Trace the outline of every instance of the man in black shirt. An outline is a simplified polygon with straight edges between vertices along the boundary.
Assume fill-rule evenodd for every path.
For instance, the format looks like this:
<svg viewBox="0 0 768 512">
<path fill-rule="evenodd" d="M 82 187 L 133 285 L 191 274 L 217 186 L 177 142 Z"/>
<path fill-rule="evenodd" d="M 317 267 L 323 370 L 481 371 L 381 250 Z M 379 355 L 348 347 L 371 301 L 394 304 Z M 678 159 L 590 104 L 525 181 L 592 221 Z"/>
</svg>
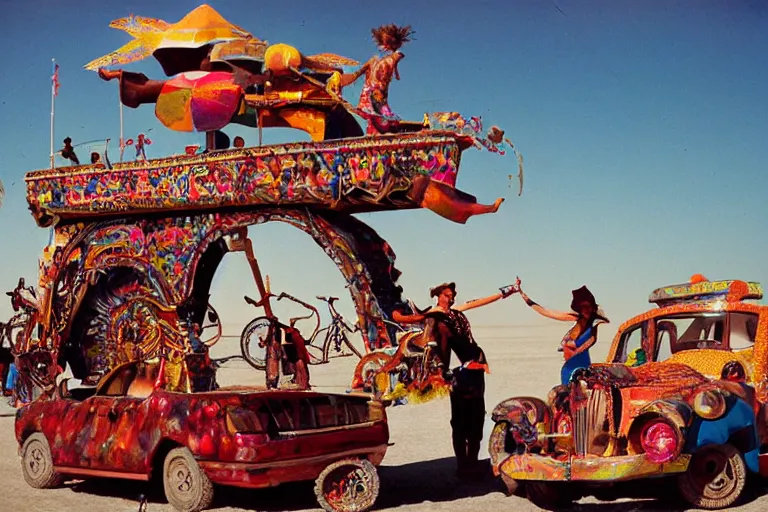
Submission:
<svg viewBox="0 0 768 512">
<path fill-rule="evenodd" d="M 431 289 L 430 295 L 437 298 L 437 305 L 426 313 L 425 338 L 437 344 L 436 352 L 442 363 L 446 374 L 446 378 L 451 380 L 451 420 L 453 448 L 457 458 L 458 476 L 467 476 L 478 470 L 478 459 L 486 411 L 484 399 L 485 383 L 483 374 L 489 371 L 484 352 L 474 340 L 469 322 L 463 312 L 467 310 L 486 305 L 511 295 L 518 290 L 513 284 L 500 288 L 500 293 L 455 306 L 456 284 L 451 282 L 439 285 Z M 455 352 L 462 365 L 450 371 L 451 352 Z"/>
</svg>

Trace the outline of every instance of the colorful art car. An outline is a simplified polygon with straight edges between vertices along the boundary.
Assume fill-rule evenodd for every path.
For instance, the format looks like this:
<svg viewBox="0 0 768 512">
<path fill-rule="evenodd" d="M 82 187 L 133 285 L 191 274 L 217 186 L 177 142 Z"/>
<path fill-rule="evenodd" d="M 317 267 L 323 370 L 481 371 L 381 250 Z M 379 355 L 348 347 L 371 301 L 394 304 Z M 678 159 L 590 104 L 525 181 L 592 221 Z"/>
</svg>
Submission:
<svg viewBox="0 0 768 512">
<path fill-rule="evenodd" d="M 378 494 L 379 484 L 376 468 L 386 453 L 389 437 L 385 411 L 380 403 L 370 401 L 368 396 L 224 387 L 211 392 L 183 393 L 164 390 L 163 360 L 153 363 L 123 363 L 107 375 L 96 388 L 67 389 L 65 380 L 51 399 L 38 400 L 18 411 L 15 426 L 25 481 L 35 488 L 55 487 L 65 477 L 108 477 L 149 481 L 152 477 L 162 481 L 168 501 L 179 511 L 201 510 L 212 504 L 214 484 L 258 489 L 293 481 L 316 480 L 316 495 L 322 507 L 329 511 L 365 510 L 372 506 Z"/>
<path fill-rule="evenodd" d="M 545 507 L 555 507 L 618 483 L 643 478 L 675 476 L 681 495 L 694 506 L 709 509 L 729 507 L 739 499 L 750 472 L 768 476 L 768 422 L 765 387 L 768 364 L 768 308 L 747 301 L 763 297 L 759 283 L 698 280 L 693 283 L 655 290 L 650 299 L 660 307 L 625 323 L 619 328 L 607 362 L 576 371 L 568 385 L 554 387 L 546 401 L 530 397 L 511 398 L 499 404 L 492 413 L 495 426 L 489 443 L 493 470 L 513 490 L 522 482 L 530 499 Z M 678 332 L 676 325 L 687 326 Z"/>
<path fill-rule="evenodd" d="M 208 5 L 201 5 L 175 24 L 143 17 L 129 17 L 111 23 L 137 38 L 125 47 L 87 65 L 103 78 L 119 80 L 122 102 L 129 107 L 155 103 L 157 116 L 172 130 L 205 130 L 209 136 L 233 122 L 263 128 L 288 126 L 308 132 L 314 141 L 255 147 L 219 148 L 214 135 L 204 153 L 128 162 L 57 167 L 29 173 L 26 178 L 28 206 L 40 227 L 52 227 L 53 235 L 41 261 L 38 293 L 40 308 L 35 336 L 23 341 L 18 361 L 23 381 L 50 384 L 56 367 L 71 367 L 75 377 L 95 382 L 118 364 L 136 359 L 166 356 L 169 381 L 174 388 L 190 390 L 192 379 L 184 357 L 191 352 L 190 333 L 205 315 L 212 279 L 225 253 L 246 252 L 264 303 L 265 290 L 247 233 L 248 226 L 274 221 L 289 223 L 312 236 L 342 271 L 351 293 L 366 349 L 396 346 L 391 311 L 403 303 L 392 247 L 352 214 L 426 207 L 452 221 L 464 223 L 470 216 L 496 212 L 502 200 L 490 205 L 479 204 L 474 197 L 455 188 L 462 152 L 476 145 L 502 154 L 507 140 L 496 126 L 484 133 L 479 118 L 466 119 L 455 113 L 433 113 L 420 122 L 387 121 L 388 131 L 366 137 L 353 114 L 360 113 L 340 96 L 340 89 L 327 89 L 345 59 L 327 54 L 306 58 L 287 45 L 268 45 L 226 21 Z M 125 64 L 153 55 L 168 74 L 217 73 L 227 75 L 231 87 L 216 82 L 175 84 L 137 78 L 128 71 L 103 68 Z M 218 109 L 231 99 L 246 109 L 235 117 L 218 116 Z M 189 125 L 190 116 L 218 123 L 214 126 Z M 34 358 L 50 360 L 44 371 Z M 298 56 L 299 63 L 279 59 Z M 264 95 L 259 104 L 252 95 Z"/>
<path fill-rule="evenodd" d="M 333 54 L 306 56 L 287 44 L 269 45 L 227 21 L 208 5 L 200 5 L 177 23 L 136 16 L 115 20 L 110 26 L 127 31 L 135 39 L 120 49 L 88 64 L 103 80 L 118 82 L 121 104 L 131 108 L 154 103 L 156 118 L 170 130 L 206 132 L 206 148 L 163 158 L 146 159 L 146 138 L 138 137 L 136 161 L 122 162 L 123 136 L 119 164 L 95 158 L 91 165 L 80 165 L 69 137 L 60 155 L 76 165 L 50 168 L 26 174 L 27 202 L 38 225 L 53 232 L 42 256 L 33 323 L 18 344 L 19 387 L 29 402 L 18 411 L 17 430 L 26 480 L 39 488 L 53 484 L 58 474 L 97 475 L 143 479 L 162 470 L 166 477 L 183 474 L 186 496 L 167 489 L 170 502 L 185 510 L 198 510 L 210 501 L 210 481 L 251 487 L 309 478 L 340 484 L 319 490 L 320 503 L 342 503 L 332 510 L 364 510 L 375 493 L 371 465 L 380 462 L 386 442 L 386 418 L 366 399 L 279 388 L 280 335 L 271 328 L 262 341 L 266 350 L 266 390 L 218 388 L 216 370 L 198 333 L 205 320 L 214 275 L 226 253 L 245 252 L 261 299 L 252 302 L 278 325 L 248 232 L 250 226 L 276 221 L 296 227 L 311 236 L 338 267 L 346 280 L 357 314 L 357 323 L 367 351 L 397 345 L 391 312 L 404 305 L 393 248 L 353 214 L 425 207 L 452 221 L 464 224 L 471 216 L 496 212 L 503 199 L 485 205 L 455 187 L 462 153 L 472 146 L 502 154 L 515 149 L 497 126 L 485 131 L 479 118 L 465 118 L 454 112 L 430 113 L 417 123 L 398 119 L 383 102 L 393 74 L 365 73 L 368 65 L 396 66 L 396 49 L 410 37 L 410 28 L 385 25 L 372 31 L 390 44 L 389 54 L 346 75 L 341 67 L 355 62 Z M 366 92 L 378 98 L 374 110 L 354 107 L 341 97 L 341 89 L 364 74 Z M 312 141 L 262 146 L 262 128 L 291 127 L 308 133 Z M 259 128 L 259 145 L 229 147 L 222 129 L 232 123 Z M 170 79 L 157 80 L 113 66 L 121 66 L 154 55 Z M 131 372 L 143 372 L 157 360 L 154 390 L 147 397 L 131 395 Z M 62 390 L 55 384 L 64 370 L 96 391 Z M 360 485 L 338 475 L 338 462 L 362 471 Z M 300 460 L 303 469 L 292 472 L 270 467 L 287 468 Z M 354 115 L 368 120 L 367 137 Z M 321 419 L 333 409 L 336 419 Z M 53 419 L 72 417 L 60 424 Z"/>
</svg>

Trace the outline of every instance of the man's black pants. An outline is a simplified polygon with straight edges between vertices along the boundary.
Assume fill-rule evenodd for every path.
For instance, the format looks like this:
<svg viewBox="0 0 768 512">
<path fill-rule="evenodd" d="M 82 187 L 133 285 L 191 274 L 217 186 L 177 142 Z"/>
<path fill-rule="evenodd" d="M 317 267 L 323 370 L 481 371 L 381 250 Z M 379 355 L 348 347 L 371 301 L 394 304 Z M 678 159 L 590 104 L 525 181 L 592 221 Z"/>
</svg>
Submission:
<svg viewBox="0 0 768 512">
<path fill-rule="evenodd" d="M 460 368 L 454 372 L 453 387 L 450 395 L 451 405 L 451 419 L 453 446 L 457 459 L 459 469 L 469 469 L 477 463 L 483 432 L 484 421 L 486 412 L 484 398 L 485 384 L 483 370 L 468 370 Z"/>
</svg>

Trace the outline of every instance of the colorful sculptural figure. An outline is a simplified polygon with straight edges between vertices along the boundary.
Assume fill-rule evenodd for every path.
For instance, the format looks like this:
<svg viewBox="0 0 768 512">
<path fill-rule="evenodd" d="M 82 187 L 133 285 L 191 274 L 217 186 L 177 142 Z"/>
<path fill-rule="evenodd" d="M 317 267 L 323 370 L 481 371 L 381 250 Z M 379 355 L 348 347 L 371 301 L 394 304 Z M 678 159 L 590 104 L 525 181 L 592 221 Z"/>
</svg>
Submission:
<svg viewBox="0 0 768 512">
<path fill-rule="evenodd" d="M 393 78 L 400 80 L 398 64 L 405 55 L 399 50 L 404 44 L 410 41 L 413 34 L 410 26 L 401 26 L 390 24 L 372 29 L 372 37 L 383 55 L 373 57 L 355 72 L 343 76 L 341 80 L 342 87 L 352 83 L 365 73 L 365 80 L 358 105 L 359 114 L 368 121 L 367 134 L 386 133 L 396 132 L 399 125 L 399 119 L 392 111 L 388 103 L 389 86 Z"/>
<path fill-rule="evenodd" d="M 66 137 L 63 142 L 65 147 L 59 152 L 62 157 L 71 161 L 73 165 L 81 165 L 72 145 L 72 141 L 70 137 Z"/>
<path fill-rule="evenodd" d="M 209 6 L 203 5 L 194 10 L 177 23 L 170 25 L 163 21 L 132 17 L 114 21 L 111 26 L 128 31 L 138 39 L 115 52 L 86 64 L 86 69 L 97 70 L 103 80 L 119 80 L 121 102 L 134 109 L 143 104 L 155 104 L 156 117 L 171 130 L 207 132 L 218 130 L 233 122 L 251 126 L 274 127 L 293 127 L 307 131 L 316 140 L 362 135 L 362 130 L 351 114 L 344 109 L 335 109 L 341 99 L 328 90 L 325 81 L 330 75 L 338 80 L 342 65 L 357 65 L 356 61 L 329 53 L 305 56 L 292 46 L 284 44 L 270 45 L 228 22 Z M 153 54 L 170 78 L 166 80 L 153 80 L 142 74 L 119 69 L 109 70 L 108 66 L 127 64 Z"/>
<path fill-rule="evenodd" d="M 124 142 L 126 146 L 134 145 L 136 153 L 135 159 L 138 161 L 147 160 L 145 149 L 145 145 L 151 145 L 152 143 L 151 139 L 147 138 L 144 133 L 140 133 L 137 137 L 135 141 L 133 139 L 129 139 Z"/>
</svg>

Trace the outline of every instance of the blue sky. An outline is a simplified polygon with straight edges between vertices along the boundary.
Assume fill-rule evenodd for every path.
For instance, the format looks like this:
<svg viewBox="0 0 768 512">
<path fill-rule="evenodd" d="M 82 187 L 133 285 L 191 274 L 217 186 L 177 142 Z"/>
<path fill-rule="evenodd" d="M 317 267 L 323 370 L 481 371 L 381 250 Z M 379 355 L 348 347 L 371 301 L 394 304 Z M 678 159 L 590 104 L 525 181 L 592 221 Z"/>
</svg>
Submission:
<svg viewBox="0 0 768 512">
<path fill-rule="evenodd" d="M 602 344 L 621 321 L 648 308 L 647 297 L 653 287 L 685 281 L 695 272 L 716 279 L 749 279 L 768 283 L 767 253 L 768 129 L 768 7 L 761 2 L 675 1 L 516 1 L 366 2 L 338 1 L 249 2 L 237 0 L 210 0 L 224 17 L 268 41 L 292 43 L 306 54 L 334 52 L 363 61 L 375 53 L 369 29 L 382 23 L 412 24 L 417 39 L 405 46 L 400 81 L 392 84 L 389 103 L 401 117 L 420 120 L 425 112 L 451 110 L 482 117 L 487 125 L 500 124 L 525 156 L 526 180 L 522 198 L 506 177 L 514 171 L 514 159 L 472 150 L 465 152 L 457 186 L 489 204 L 499 195 L 508 198 L 497 214 L 472 218 L 465 226 L 454 224 L 426 210 L 362 215 L 396 251 L 406 294 L 424 306 L 430 286 L 446 280 L 457 280 L 460 300 L 488 294 L 520 275 L 531 298 L 551 308 L 568 308 L 571 290 L 587 283 L 612 321 Z M 7 193 L 0 215 L 0 288 L 10 290 L 20 275 L 36 280 L 37 258 L 48 237 L 26 210 L 23 175 L 48 165 L 51 57 L 59 62 L 61 87 L 56 106 L 56 144 L 69 135 L 75 143 L 119 135 L 117 90 L 81 65 L 126 43 L 130 36 L 107 26 L 110 21 L 131 13 L 175 22 L 200 2 L 55 2 L 18 2 L 0 18 L 0 29 L 6 50 L 0 56 L 0 122 L 2 126 L 0 175 Z M 271 225 L 252 230 L 256 250 L 276 289 L 307 298 L 329 293 L 343 297 L 342 312 L 353 311 L 340 275 L 309 238 L 287 226 Z M 554 349 L 565 326 L 538 318 L 517 297 L 472 313 L 479 340 L 534 341 Z M 237 334 L 252 313 L 240 297 L 255 293 L 246 265 L 232 254 L 216 279 L 213 301 L 223 311 L 228 331 Z M 181 152 L 185 144 L 203 141 L 200 135 L 168 132 L 155 118 L 151 106 L 125 110 L 125 137 L 147 131 L 154 144 L 146 149 L 150 157 Z M 151 59 L 129 67 L 158 79 L 164 76 L 158 64 Z M 302 133 L 280 130 L 265 135 L 266 143 L 305 138 Z M 227 132 L 255 143 L 256 133 L 237 126 Z M 346 98 L 357 101 L 359 84 L 345 90 Z M 0 317 L 10 316 L 10 304 L 2 303 Z"/>
</svg>

